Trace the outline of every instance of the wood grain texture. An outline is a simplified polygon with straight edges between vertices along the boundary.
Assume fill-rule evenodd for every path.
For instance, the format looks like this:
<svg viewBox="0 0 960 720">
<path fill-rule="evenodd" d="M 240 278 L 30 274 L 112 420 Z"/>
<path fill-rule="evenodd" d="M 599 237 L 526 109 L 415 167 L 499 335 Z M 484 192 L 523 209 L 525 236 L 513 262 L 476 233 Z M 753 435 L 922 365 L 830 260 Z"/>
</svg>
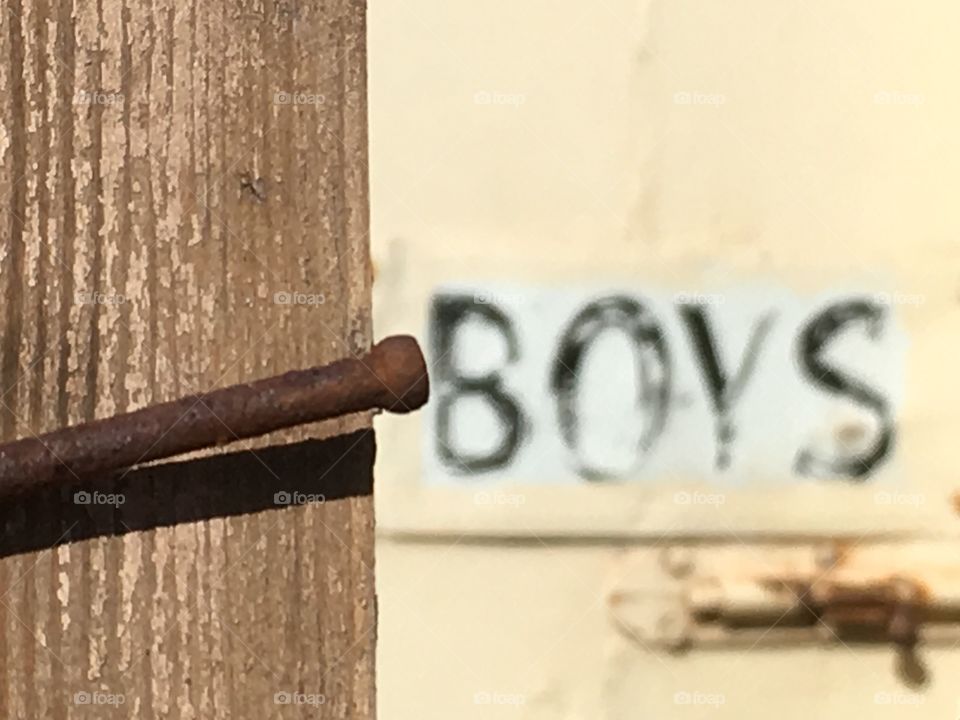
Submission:
<svg viewBox="0 0 960 720">
<path fill-rule="evenodd" d="M 366 150 L 365 6 L 363 0 L 212 0 L 5 0 L 0 25 L 0 198 L 0 432 L 8 440 L 199 391 L 361 352 L 371 343 Z M 0 717 L 41 718 L 373 718 L 375 618 L 371 476 L 374 449 L 369 417 L 357 417 L 268 438 L 228 454 L 137 470 L 112 485 L 127 501 L 118 506 L 76 505 L 71 487 L 0 510 Z M 325 502 L 277 508 L 272 495 L 281 490 L 327 494 Z M 296 692 L 319 704 L 277 704 L 276 694 Z"/>
</svg>

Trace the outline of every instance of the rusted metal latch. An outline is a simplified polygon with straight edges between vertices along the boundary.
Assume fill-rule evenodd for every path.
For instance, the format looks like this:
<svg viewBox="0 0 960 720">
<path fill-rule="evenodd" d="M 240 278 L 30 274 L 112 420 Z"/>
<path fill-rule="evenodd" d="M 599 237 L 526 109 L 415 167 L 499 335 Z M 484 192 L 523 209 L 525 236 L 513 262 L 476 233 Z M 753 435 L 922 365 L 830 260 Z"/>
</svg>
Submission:
<svg viewBox="0 0 960 720">
<path fill-rule="evenodd" d="M 637 551 L 626 555 L 608 598 L 611 616 L 624 633 L 646 647 L 679 652 L 712 647 L 754 647 L 775 645 L 888 643 L 899 649 L 902 658 L 913 661 L 917 645 L 960 642 L 960 548 L 950 543 L 923 543 L 846 546 L 835 542 L 822 547 L 728 546 L 703 548 L 673 547 L 663 550 L 656 561 L 649 552 Z"/>
<path fill-rule="evenodd" d="M 687 597 L 690 621 L 704 635 L 697 638 L 699 643 L 750 631 L 778 631 L 773 639 L 783 642 L 791 638 L 801 642 L 811 630 L 816 631 L 819 640 L 852 640 L 887 641 L 906 646 L 916 645 L 925 602 L 922 586 L 914 580 L 900 576 L 867 580 L 860 584 L 825 578 L 778 577 L 769 574 L 746 582 L 726 583 L 720 578 L 706 578 L 691 588 Z"/>
</svg>

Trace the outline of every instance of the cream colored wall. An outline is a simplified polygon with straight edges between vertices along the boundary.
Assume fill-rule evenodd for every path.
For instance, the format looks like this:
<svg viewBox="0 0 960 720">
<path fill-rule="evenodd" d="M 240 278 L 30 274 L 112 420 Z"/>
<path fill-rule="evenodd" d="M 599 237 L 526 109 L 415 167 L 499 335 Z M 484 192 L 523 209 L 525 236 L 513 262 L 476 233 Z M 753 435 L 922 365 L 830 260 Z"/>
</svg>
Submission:
<svg viewBox="0 0 960 720">
<path fill-rule="evenodd" d="M 670 499 L 675 489 L 509 487 L 526 498 L 522 507 L 478 507 L 471 492 L 422 487 L 421 421 L 380 419 L 378 485 L 380 630 L 379 707 L 384 718 L 529 718 L 742 717 L 775 711 L 783 717 L 947 716 L 956 709 L 954 652 L 932 651 L 933 682 L 917 697 L 896 678 L 889 649 L 752 650 L 735 655 L 695 652 L 679 660 L 646 650 L 615 630 L 605 603 L 625 544 L 653 558 L 660 548 L 694 536 L 708 543 L 754 537 L 829 537 L 842 532 L 865 544 L 888 532 L 954 535 L 958 523 L 948 502 L 956 478 L 951 450 L 960 422 L 953 369 L 960 332 L 960 205 L 953 200 L 960 157 L 957 30 L 960 5 L 944 0 L 915 5 L 840 0 L 827 6 L 771 0 L 565 3 L 544 1 L 465 3 L 412 0 L 370 4 L 370 83 L 372 238 L 377 271 L 376 332 L 423 331 L 429 292 L 441 282 L 494 280 L 518 284 L 663 284 L 681 291 L 772 282 L 802 292 L 863 288 L 922 297 L 922 303 L 895 308 L 911 339 L 896 469 L 906 491 L 924 496 L 918 507 L 878 506 L 873 489 L 812 486 L 731 494 L 725 509 L 679 508 Z M 723 707 L 677 705 L 676 692 L 723 693 Z M 523 706 L 476 704 L 476 692 L 523 697 Z"/>
</svg>

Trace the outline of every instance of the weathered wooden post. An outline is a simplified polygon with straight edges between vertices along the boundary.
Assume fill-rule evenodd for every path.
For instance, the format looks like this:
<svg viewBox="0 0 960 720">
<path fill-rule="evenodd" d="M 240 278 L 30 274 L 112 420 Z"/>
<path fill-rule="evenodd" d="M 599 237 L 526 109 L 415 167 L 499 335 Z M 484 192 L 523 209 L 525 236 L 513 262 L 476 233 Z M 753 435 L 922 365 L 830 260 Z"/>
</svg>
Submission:
<svg viewBox="0 0 960 720">
<path fill-rule="evenodd" d="M 199 391 L 359 353 L 371 346 L 366 157 L 365 6 L 362 0 L 225 2 L 6 0 L 0 23 L 0 198 L 0 430 L 5 441 Z M 140 469 L 114 480 L 111 493 L 90 493 L 83 484 L 0 507 L 0 716 L 27 718 L 162 718 L 373 717 L 375 617 L 371 480 L 374 444 L 368 417 L 358 417 L 268 437 L 243 449 Z"/>
</svg>

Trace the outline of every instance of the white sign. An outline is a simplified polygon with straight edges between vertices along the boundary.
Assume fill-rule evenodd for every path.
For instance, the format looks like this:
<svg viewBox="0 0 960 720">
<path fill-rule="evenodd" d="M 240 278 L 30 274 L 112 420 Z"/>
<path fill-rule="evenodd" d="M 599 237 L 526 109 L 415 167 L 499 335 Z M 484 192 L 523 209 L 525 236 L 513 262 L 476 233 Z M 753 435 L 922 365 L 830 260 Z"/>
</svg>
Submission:
<svg viewBox="0 0 960 720">
<path fill-rule="evenodd" d="M 541 483 L 709 481 L 714 484 L 795 483 L 813 480 L 854 483 L 869 481 L 889 466 L 896 452 L 898 412 L 902 405 L 907 341 L 896 322 L 896 306 L 889 295 L 870 291 L 802 297 L 781 287 L 677 292 L 642 287 L 574 290 L 466 285 L 445 287 L 433 295 L 429 318 L 429 350 L 434 393 L 426 424 L 426 474 L 429 485 L 479 486 L 494 481 Z"/>
</svg>

